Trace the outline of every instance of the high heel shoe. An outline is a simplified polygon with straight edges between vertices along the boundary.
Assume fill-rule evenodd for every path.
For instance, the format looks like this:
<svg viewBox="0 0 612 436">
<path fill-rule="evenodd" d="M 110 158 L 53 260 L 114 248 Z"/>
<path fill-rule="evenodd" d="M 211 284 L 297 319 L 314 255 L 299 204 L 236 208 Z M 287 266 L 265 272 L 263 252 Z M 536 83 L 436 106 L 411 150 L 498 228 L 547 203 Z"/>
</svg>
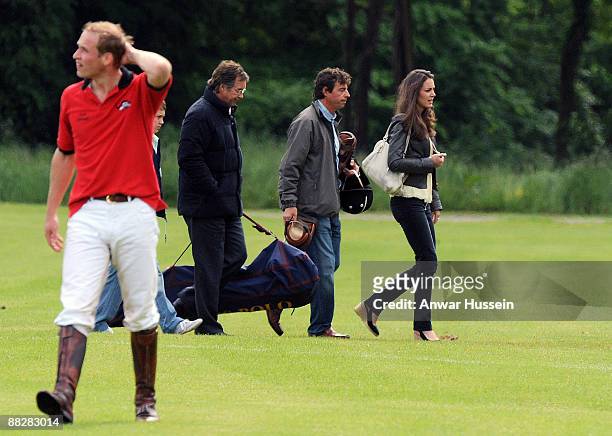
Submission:
<svg viewBox="0 0 612 436">
<path fill-rule="evenodd" d="M 379 331 L 376 325 L 376 321 L 378 320 L 378 315 L 369 310 L 367 306 L 364 302 L 360 302 L 357 306 L 354 307 L 354 311 L 363 323 L 374 336 L 379 336 Z"/>
<path fill-rule="evenodd" d="M 434 330 L 422 331 L 414 330 L 414 339 L 417 341 L 439 341 L 443 340 L 448 341 L 453 341 L 458 339 L 458 337 L 454 335 L 445 335 L 438 337 Z M 429 333 L 429 337 L 427 336 L 425 332 Z"/>
<path fill-rule="evenodd" d="M 427 331 L 433 333 L 433 336 L 429 337 L 426 335 L 424 331 L 422 331 L 414 330 L 414 339 L 417 341 L 439 341 L 439 339 L 433 330 Z"/>
</svg>

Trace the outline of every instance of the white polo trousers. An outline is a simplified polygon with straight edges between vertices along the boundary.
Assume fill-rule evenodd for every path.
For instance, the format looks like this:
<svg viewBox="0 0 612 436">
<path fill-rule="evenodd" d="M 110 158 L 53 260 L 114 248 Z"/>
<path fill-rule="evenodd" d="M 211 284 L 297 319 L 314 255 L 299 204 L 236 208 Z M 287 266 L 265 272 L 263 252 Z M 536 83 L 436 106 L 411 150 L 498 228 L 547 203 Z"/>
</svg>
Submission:
<svg viewBox="0 0 612 436">
<path fill-rule="evenodd" d="M 95 326 L 95 314 L 108 271 L 109 261 L 117 268 L 124 307 L 125 319 L 123 323 L 128 330 L 133 332 L 151 329 L 159 323 L 159 315 L 155 302 L 157 288 L 156 249 L 159 231 L 155 211 L 139 198 L 128 202 L 110 203 L 100 200 L 89 200 L 70 218 L 68 222 L 63 264 L 63 273 L 61 291 L 62 310 L 55 320 L 55 324 L 59 326 L 73 325 L 84 334 L 88 334 Z"/>
</svg>

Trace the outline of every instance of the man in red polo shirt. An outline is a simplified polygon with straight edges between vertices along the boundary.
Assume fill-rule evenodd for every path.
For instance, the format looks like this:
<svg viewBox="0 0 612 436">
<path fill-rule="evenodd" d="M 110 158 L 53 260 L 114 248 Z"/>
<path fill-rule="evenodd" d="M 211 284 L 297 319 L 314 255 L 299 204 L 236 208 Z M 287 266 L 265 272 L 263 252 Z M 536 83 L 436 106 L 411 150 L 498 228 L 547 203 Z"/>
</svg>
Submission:
<svg viewBox="0 0 612 436">
<path fill-rule="evenodd" d="M 117 268 L 124 304 L 126 328 L 131 331 L 131 342 L 136 380 L 136 419 L 146 421 L 159 420 L 155 407 L 155 380 L 158 314 L 154 299 L 156 292 L 156 249 L 158 233 L 155 211 L 167 207 L 161 198 L 152 159 L 151 141 L 154 117 L 172 82 L 170 61 L 157 54 L 135 49 L 120 25 L 107 22 L 90 22 L 84 26 L 73 57 L 76 63 L 77 76 L 85 80 L 67 87 L 62 94 L 57 149 L 52 157 L 45 229 L 46 241 L 54 251 L 61 251 L 65 244 L 59 232 L 57 211 L 76 169 L 76 179 L 70 195 L 67 233 L 63 264 L 61 299 L 63 309 L 54 322 L 60 327 L 57 381 L 53 392 L 42 391 L 37 394 L 37 403 L 40 410 L 50 415 L 62 415 L 65 422 L 73 422 L 72 407 L 84 357 L 87 337 L 94 326 L 96 310 L 110 261 Z M 123 64 L 137 64 L 144 72 L 137 75 L 124 68 Z"/>
</svg>

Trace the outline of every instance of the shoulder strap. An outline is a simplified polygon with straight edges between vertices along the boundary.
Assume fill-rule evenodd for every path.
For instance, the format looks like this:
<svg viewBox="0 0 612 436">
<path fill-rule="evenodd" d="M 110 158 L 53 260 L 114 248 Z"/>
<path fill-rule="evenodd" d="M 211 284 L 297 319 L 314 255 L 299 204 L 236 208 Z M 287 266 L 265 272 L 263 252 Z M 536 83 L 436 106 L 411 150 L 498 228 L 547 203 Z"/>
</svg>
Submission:
<svg viewBox="0 0 612 436">
<path fill-rule="evenodd" d="M 387 142 L 389 133 L 391 127 L 394 123 L 392 121 L 388 127 L 384 136 L 383 135 L 383 139 L 386 143 Z"/>
<path fill-rule="evenodd" d="M 386 143 L 388 140 L 389 131 L 394 124 L 401 122 L 396 120 L 391 122 L 383 138 L 383 139 Z M 404 156 L 406 155 L 407 149 L 409 145 L 409 141 L 411 136 L 411 128 L 406 137 L 405 143 Z"/>
<path fill-rule="evenodd" d="M 431 147 L 430 153 L 435 152 L 435 153 L 439 153 L 439 152 L 436 147 L 436 146 L 431 137 L 428 137 L 430 144 L 430 149 Z"/>
<path fill-rule="evenodd" d="M 407 134 L 405 142 L 405 148 L 403 153 L 403 157 L 405 158 L 409 145 L 411 134 L 411 128 Z"/>
<path fill-rule="evenodd" d="M 383 138 L 386 142 L 387 141 L 389 134 L 390 131 L 393 126 L 398 123 L 402 123 L 401 122 L 400 120 L 393 120 L 395 121 L 391 121 Z"/>
</svg>

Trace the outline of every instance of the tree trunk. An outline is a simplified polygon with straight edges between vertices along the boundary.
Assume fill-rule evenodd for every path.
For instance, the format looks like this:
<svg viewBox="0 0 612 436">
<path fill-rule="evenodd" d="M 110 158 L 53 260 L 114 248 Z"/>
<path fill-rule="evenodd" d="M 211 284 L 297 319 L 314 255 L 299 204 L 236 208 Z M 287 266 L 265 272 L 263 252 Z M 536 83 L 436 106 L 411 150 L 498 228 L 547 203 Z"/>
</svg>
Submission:
<svg viewBox="0 0 612 436">
<path fill-rule="evenodd" d="M 349 74 L 353 75 L 353 62 L 355 54 L 355 17 L 357 8 L 356 7 L 355 0 L 347 0 L 347 25 L 345 37 L 344 58 L 344 68 Z M 353 106 L 352 99 L 349 99 L 344 111 L 344 129 L 352 131 L 354 127 L 353 116 Z"/>
<path fill-rule="evenodd" d="M 393 46 L 393 60 L 394 86 L 398 86 L 403 79 L 414 67 L 414 59 L 413 55 L 414 51 L 412 15 L 411 0 L 396 0 L 395 5 L 394 31 Z"/>
<path fill-rule="evenodd" d="M 369 106 L 368 103 L 368 95 L 370 84 L 372 62 L 377 43 L 379 26 L 384 4 L 384 0 L 368 0 L 366 36 L 358 73 L 358 82 L 356 100 L 357 128 L 356 135 L 361 144 L 368 144 L 367 130 Z"/>
<path fill-rule="evenodd" d="M 590 14 L 591 0 L 573 0 L 574 14 L 574 19 L 568 33 L 567 39 L 562 51 L 561 58 L 560 85 L 560 92 L 559 115 L 557 129 L 555 137 L 555 162 L 557 166 L 561 165 L 567 161 L 569 157 L 568 146 L 570 133 L 569 126 L 570 116 L 576 109 L 575 83 L 577 74 L 577 70 L 583 45 L 587 38 L 590 26 Z"/>
</svg>

